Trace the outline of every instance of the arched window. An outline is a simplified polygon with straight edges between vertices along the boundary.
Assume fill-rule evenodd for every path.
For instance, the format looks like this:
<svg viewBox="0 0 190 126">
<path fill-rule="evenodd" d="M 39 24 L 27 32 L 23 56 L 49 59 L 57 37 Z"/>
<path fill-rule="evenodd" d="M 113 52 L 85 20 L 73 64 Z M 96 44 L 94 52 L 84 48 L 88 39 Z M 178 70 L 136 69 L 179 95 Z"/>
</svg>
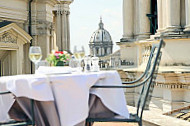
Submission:
<svg viewBox="0 0 190 126">
<path fill-rule="evenodd" d="M 104 48 L 104 54 L 107 55 L 107 48 Z"/>
<path fill-rule="evenodd" d="M 100 49 L 96 48 L 96 55 L 99 55 L 99 50 Z"/>
</svg>

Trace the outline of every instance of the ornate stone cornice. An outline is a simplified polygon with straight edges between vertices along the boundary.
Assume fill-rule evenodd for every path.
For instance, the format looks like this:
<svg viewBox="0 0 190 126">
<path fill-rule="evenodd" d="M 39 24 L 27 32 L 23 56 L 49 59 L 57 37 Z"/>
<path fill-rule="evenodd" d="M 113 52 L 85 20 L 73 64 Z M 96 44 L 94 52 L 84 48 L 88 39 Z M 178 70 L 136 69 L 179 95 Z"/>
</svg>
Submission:
<svg viewBox="0 0 190 126">
<path fill-rule="evenodd" d="M 66 4 L 71 4 L 74 0 L 57 0 L 61 3 Z"/>
<path fill-rule="evenodd" d="M 57 0 L 46 0 L 46 4 L 47 3 L 53 6 L 58 3 L 60 2 Z"/>
<path fill-rule="evenodd" d="M 31 42 L 29 41 L 33 38 L 21 28 L 14 23 L 12 23 L 10 24 L 0 28 L 0 34 L 3 35 L 4 33 L 4 36 L 6 39 L 3 40 L 7 40 L 7 38 L 12 41 L 12 42 L 8 42 L 11 43 L 13 42 L 14 39 L 14 42 L 18 34 L 18 38 L 22 40 L 23 43 Z M 7 32 L 8 32 L 10 33 L 7 34 Z M 3 39 L 3 38 L 4 37 L 0 38 Z M 6 32 L 6 36 L 5 35 Z M 14 33 L 14 37 L 13 35 Z M 10 37 L 11 35 L 11 39 Z"/>
<path fill-rule="evenodd" d="M 64 10 L 63 9 L 62 14 L 66 14 L 64 15 L 68 14 L 68 11 Z"/>
<path fill-rule="evenodd" d="M 18 35 L 15 36 L 14 34 L 11 33 L 13 32 L 7 31 L 5 32 L 1 35 L 0 36 L 0 43 L 3 43 L 1 42 L 6 43 L 17 43 Z"/>
<path fill-rule="evenodd" d="M 67 15 L 70 15 L 70 11 L 67 11 Z"/>
<path fill-rule="evenodd" d="M 69 7 L 70 6 L 62 4 L 58 4 L 54 7 L 53 11 L 56 15 L 59 14 L 64 14 L 69 15 L 70 14 Z"/>
</svg>

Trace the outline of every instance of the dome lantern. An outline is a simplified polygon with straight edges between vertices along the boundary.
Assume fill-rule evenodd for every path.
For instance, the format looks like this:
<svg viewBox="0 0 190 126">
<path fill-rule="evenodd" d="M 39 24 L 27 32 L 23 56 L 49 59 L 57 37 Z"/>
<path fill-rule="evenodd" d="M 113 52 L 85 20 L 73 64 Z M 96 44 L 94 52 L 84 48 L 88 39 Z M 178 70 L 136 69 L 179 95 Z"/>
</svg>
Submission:
<svg viewBox="0 0 190 126">
<path fill-rule="evenodd" d="M 102 17 L 100 17 L 99 29 L 105 29 L 103 27 L 104 25 L 102 21 Z"/>
</svg>

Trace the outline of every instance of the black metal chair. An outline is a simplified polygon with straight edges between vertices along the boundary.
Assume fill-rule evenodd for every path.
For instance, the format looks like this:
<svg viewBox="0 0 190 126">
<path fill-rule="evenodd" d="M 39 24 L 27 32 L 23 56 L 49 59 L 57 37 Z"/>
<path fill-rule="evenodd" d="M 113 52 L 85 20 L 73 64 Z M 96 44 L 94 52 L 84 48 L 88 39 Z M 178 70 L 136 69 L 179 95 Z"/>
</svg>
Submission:
<svg viewBox="0 0 190 126">
<path fill-rule="evenodd" d="M 34 100 L 32 99 L 30 100 L 31 104 L 30 102 L 31 106 L 31 119 L 27 119 L 26 121 L 20 121 L 12 120 L 11 118 L 11 120 L 7 122 L 3 122 L 1 123 L 0 121 L 0 126 L 24 126 L 28 125 L 32 126 L 30 125 L 35 126 L 34 110 Z M 7 95 L 12 93 L 8 91 L 3 91 L 5 92 L 0 92 L 0 95 Z"/>
<path fill-rule="evenodd" d="M 138 126 L 142 126 L 142 120 L 143 112 L 145 108 L 148 108 L 150 100 L 151 100 L 151 95 L 153 91 L 154 86 L 158 70 L 159 65 L 161 58 L 162 53 L 161 50 L 162 46 L 166 45 L 165 44 L 163 40 L 162 38 L 158 44 L 153 44 L 149 58 L 145 71 L 139 78 L 133 81 L 129 82 L 125 82 L 121 83 L 124 85 L 120 86 L 107 85 L 105 86 L 94 86 L 91 88 L 133 88 L 141 86 L 142 88 L 139 97 L 137 105 L 137 111 L 135 114 L 131 114 L 130 112 L 130 116 L 128 119 L 122 118 L 90 118 L 90 117 L 86 119 L 86 125 L 91 126 L 93 122 L 130 122 L 137 123 L 140 125 Z"/>
</svg>

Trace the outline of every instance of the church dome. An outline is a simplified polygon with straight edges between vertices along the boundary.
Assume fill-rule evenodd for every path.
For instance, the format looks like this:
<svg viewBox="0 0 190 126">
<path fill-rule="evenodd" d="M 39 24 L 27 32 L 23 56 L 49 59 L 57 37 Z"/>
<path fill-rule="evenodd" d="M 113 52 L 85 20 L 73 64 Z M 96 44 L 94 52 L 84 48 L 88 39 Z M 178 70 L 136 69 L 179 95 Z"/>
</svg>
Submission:
<svg viewBox="0 0 190 126">
<path fill-rule="evenodd" d="M 102 57 L 108 55 L 112 53 L 113 45 L 111 36 L 108 31 L 104 29 L 104 25 L 101 18 L 100 17 L 100 21 L 98 30 L 95 31 L 92 35 L 89 42 L 90 51 L 90 55 L 93 56 Z"/>
<path fill-rule="evenodd" d="M 108 31 L 104 29 L 104 25 L 102 21 L 102 19 L 100 19 L 99 28 L 99 29 L 95 31 L 92 35 L 90 39 L 90 43 L 99 42 L 104 42 L 102 43 L 111 42 L 112 44 L 112 40 L 111 36 Z"/>
</svg>

